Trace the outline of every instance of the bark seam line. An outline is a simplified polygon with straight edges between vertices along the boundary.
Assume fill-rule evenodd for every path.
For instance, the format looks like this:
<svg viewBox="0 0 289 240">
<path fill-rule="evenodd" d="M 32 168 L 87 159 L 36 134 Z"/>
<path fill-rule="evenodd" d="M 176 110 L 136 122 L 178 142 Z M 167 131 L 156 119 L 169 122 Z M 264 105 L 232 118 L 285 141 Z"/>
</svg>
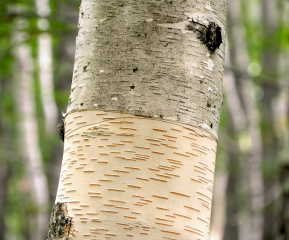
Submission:
<svg viewBox="0 0 289 240">
<path fill-rule="evenodd" d="M 195 125 L 191 125 L 179 122 L 174 122 L 174 121 L 157 118 L 149 117 L 144 116 L 134 115 L 130 113 L 123 113 L 114 111 L 90 109 L 86 110 L 81 109 L 83 110 L 77 111 L 77 110 L 67 113 L 66 116 L 69 114 L 77 112 L 92 111 L 97 111 L 102 112 L 124 114 L 129 114 L 133 116 L 129 117 L 117 117 L 113 119 L 124 119 L 135 118 L 139 118 L 157 121 L 160 121 L 173 124 L 181 127 L 185 127 L 189 128 L 190 127 L 194 127 L 202 130 L 209 134 L 211 137 L 217 141 L 218 139 L 218 137 L 213 134 L 205 128 L 201 127 L 202 125 L 201 123 L 199 126 Z M 65 133 L 65 138 L 69 136 L 70 136 L 70 134 L 82 128 L 95 125 L 98 124 L 109 121 L 112 121 L 110 120 L 107 120 L 103 121 L 90 124 L 85 125 L 77 128 L 69 132 L 67 135 Z M 192 129 L 191 129 L 192 131 L 194 130 Z"/>
</svg>

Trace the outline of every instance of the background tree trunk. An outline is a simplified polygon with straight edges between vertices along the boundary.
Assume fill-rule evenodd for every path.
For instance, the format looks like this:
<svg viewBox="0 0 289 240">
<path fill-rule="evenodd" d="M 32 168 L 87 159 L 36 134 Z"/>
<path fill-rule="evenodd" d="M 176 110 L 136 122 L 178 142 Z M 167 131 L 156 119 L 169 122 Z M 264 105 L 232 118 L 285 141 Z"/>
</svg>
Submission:
<svg viewBox="0 0 289 240">
<path fill-rule="evenodd" d="M 244 171 L 242 175 L 244 180 L 244 186 L 248 186 L 249 196 L 249 214 L 244 218 L 249 218 L 243 222 L 248 225 L 249 230 L 244 228 L 244 239 L 259 240 L 263 239 L 263 229 L 264 224 L 262 211 L 264 206 L 264 186 L 262 172 L 262 139 L 259 127 L 259 117 L 256 102 L 250 95 L 254 92 L 255 88 L 252 80 L 246 73 L 249 62 L 249 57 L 247 52 L 245 36 L 242 32 L 241 17 L 241 2 L 239 1 L 228 3 L 229 12 L 228 17 L 229 21 L 228 26 L 228 35 L 231 40 L 229 48 L 230 50 L 230 70 L 232 68 L 233 78 L 227 80 L 232 82 L 231 84 L 237 86 L 233 89 L 238 89 L 236 93 L 241 102 L 242 109 L 237 116 L 232 109 L 235 107 L 232 100 L 232 93 L 228 93 L 228 103 L 234 125 L 234 129 L 238 134 L 241 149 L 245 158 L 246 163 L 243 165 Z M 242 142 L 246 143 L 246 144 L 242 146 Z M 238 116 L 239 120 L 236 119 Z"/>
<path fill-rule="evenodd" d="M 15 100 L 19 115 L 19 142 L 20 150 L 26 161 L 25 164 L 28 178 L 30 185 L 32 196 L 31 200 L 35 217 L 32 224 L 35 229 L 33 236 L 30 236 L 30 239 L 37 240 L 44 239 L 47 230 L 48 218 L 47 219 L 48 211 L 49 194 L 47 180 L 43 168 L 41 152 L 39 146 L 38 129 L 35 110 L 33 88 L 33 65 L 32 54 L 30 46 L 24 42 L 27 41 L 25 32 L 21 31 L 28 23 L 22 18 L 18 23 L 20 29 L 14 33 L 14 39 L 15 47 L 14 52 L 18 71 L 15 77 Z"/>
<path fill-rule="evenodd" d="M 274 114 L 275 132 L 278 139 L 279 151 L 278 155 L 279 159 L 279 174 L 281 202 L 279 211 L 281 216 L 279 223 L 278 234 L 280 239 L 289 240 L 289 183 L 289 143 L 289 134 L 288 117 L 288 113 L 289 105 L 288 107 L 289 95 L 288 88 L 284 84 L 287 80 L 289 65 L 288 60 L 289 50 L 284 48 L 279 57 L 279 76 L 278 80 L 279 90 L 278 94 L 274 100 L 273 108 Z M 279 9 L 280 21 L 282 25 L 289 22 L 289 17 L 287 13 L 289 9 L 289 4 L 283 3 L 279 5 Z M 275 193 L 274 200 L 277 198 Z"/>
<path fill-rule="evenodd" d="M 46 134 L 50 135 L 55 132 L 58 117 L 57 114 L 58 111 L 54 96 L 53 67 L 52 58 L 52 39 L 51 35 L 47 32 L 49 28 L 50 24 L 46 17 L 50 16 L 50 11 L 49 0 L 36 0 L 37 14 L 38 12 L 39 18 L 37 24 L 40 31 L 44 31 L 38 37 L 38 60 L 38 68 L 39 66 L 38 76 L 40 84 L 42 105 L 44 111 L 45 121 L 45 126 Z"/>
<path fill-rule="evenodd" d="M 222 240 L 224 236 L 224 234 L 226 223 L 226 213 L 227 197 L 226 193 L 228 182 L 228 176 L 227 171 L 221 170 L 220 171 L 216 173 L 215 178 L 214 195 L 213 204 L 213 208 L 216 210 L 213 212 L 212 221 L 212 225 L 211 229 L 210 240 Z"/>
<path fill-rule="evenodd" d="M 51 218 L 48 239 L 83 239 L 126 239 L 130 237 L 137 239 L 209 239 L 209 234 L 214 168 L 220 109 L 222 104 L 222 88 L 225 30 L 226 1 L 214 1 L 210 4 L 204 0 L 179 2 L 180 1 L 102 1 L 82 0 L 80 10 L 74 72 L 70 98 L 65 121 L 65 141 L 63 161 L 58 192 Z M 207 38 L 220 34 L 223 43 L 213 52 Z M 212 21 L 216 24 L 214 28 L 210 28 Z M 208 32 L 202 36 L 200 30 Z"/>
</svg>

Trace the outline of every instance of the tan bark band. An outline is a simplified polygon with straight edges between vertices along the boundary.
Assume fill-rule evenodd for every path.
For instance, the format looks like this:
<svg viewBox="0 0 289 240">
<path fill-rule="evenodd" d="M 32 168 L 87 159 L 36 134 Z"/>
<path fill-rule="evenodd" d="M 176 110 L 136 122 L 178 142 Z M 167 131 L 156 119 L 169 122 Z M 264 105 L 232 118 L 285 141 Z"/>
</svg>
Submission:
<svg viewBox="0 0 289 240">
<path fill-rule="evenodd" d="M 56 202 L 67 202 L 68 215 L 72 218 L 75 239 L 139 239 L 208 239 L 215 163 L 216 141 L 209 133 L 201 129 L 180 123 L 113 112 L 97 111 L 83 111 L 70 113 L 65 119 L 66 127 L 64 151 L 60 182 L 58 190 Z"/>
</svg>

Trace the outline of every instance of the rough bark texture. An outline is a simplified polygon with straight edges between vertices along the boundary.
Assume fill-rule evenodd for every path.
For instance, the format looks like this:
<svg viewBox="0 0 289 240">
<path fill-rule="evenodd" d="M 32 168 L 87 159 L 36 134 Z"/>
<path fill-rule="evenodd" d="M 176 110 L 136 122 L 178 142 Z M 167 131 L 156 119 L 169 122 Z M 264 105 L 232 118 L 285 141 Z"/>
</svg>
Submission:
<svg viewBox="0 0 289 240">
<path fill-rule="evenodd" d="M 49 231 L 47 236 L 47 240 L 68 240 L 72 239 L 73 235 L 72 226 L 72 221 L 67 215 L 67 207 L 65 203 L 62 203 L 56 202 L 53 207 L 51 216 L 50 221 Z"/>
<path fill-rule="evenodd" d="M 220 109 L 222 104 L 222 88 L 224 45 L 219 38 L 221 34 L 224 43 L 225 1 L 165 1 L 142 0 L 136 1 L 110 1 L 82 0 L 80 10 L 75 65 L 69 105 L 65 119 L 65 145 L 61 175 L 56 202 L 67 202 L 68 216 L 73 219 L 76 239 L 209 239 L 209 232 L 212 192 L 217 133 Z"/>
<path fill-rule="evenodd" d="M 80 9 L 79 30 L 77 40 L 75 68 L 68 112 L 83 109 L 94 109 L 113 110 L 146 116 L 157 117 L 178 121 L 191 125 L 200 126 L 210 131 L 216 136 L 219 120 L 219 114 L 222 103 L 222 88 L 224 45 L 223 44 L 211 54 L 207 47 L 198 38 L 196 33 L 187 29 L 192 19 L 207 26 L 212 20 L 220 27 L 224 43 L 225 29 L 225 1 L 215 1 L 211 3 L 204 0 L 194 1 L 156 1 L 152 0 L 122 1 L 82 1 Z"/>
</svg>

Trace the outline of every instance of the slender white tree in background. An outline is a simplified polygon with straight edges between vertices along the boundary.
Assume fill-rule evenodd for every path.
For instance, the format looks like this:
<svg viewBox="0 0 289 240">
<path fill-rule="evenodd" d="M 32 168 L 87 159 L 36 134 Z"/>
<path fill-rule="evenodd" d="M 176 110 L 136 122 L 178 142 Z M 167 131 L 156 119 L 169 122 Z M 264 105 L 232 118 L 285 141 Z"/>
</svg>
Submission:
<svg viewBox="0 0 289 240">
<path fill-rule="evenodd" d="M 40 151 L 40 147 L 36 117 L 35 103 L 33 85 L 33 75 L 34 67 L 31 48 L 27 41 L 28 36 L 25 32 L 25 27 L 28 26 L 28 22 L 24 19 L 19 19 L 17 22 L 17 29 L 14 33 L 13 40 L 15 45 L 14 50 L 15 62 L 16 62 L 14 79 L 15 93 L 15 99 L 16 105 L 19 115 L 18 121 L 19 137 L 19 147 L 25 161 L 26 170 L 32 197 L 32 203 L 36 210 L 36 216 L 33 223 L 35 227 L 34 234 L 31 239 L 36 240 L 44 239 L 46 234 L 48 221 L 47 217 L 48 213 L 47 209 L 49 200 L 48 192 L 48 186 L 42 162 L 42 156 Z"/>
<path fill-rule="evenodd" d="M 49 0 L 36 0 L 35 3 L 36 3 L 37 13 L 39 17 L 37 23 L 39 30 L 44 32 L 39 34 L 38 39 L 38 65 L 39 69 L 38 72 L 38 76 L 40 84 L 42 105 L 43 107 L 45 119 L 45 129 L 47 134 L 50 134 L 54 132 L 56 127 L 58 118 L 57 113 L 57 108 L 54 96 L 53 70 L 52 57 L 52 38 L 50 33 L 46 32 L 49 28 L 49 22 L 46 18 L 50 15 L 50 11 Z"/>
<path fill-rule="evenodd" d="M 222 103 L 222 88 L 224 53 L 226 10 L 226 1 L 203 1 L 141 0 L 136 1 L 116 0 L 104 1 L 82 0 L 80 10 L 74 72 L 70 98 L 65 120 L 65 139 L 63 160 L 57 197 L 51 216 L 48 239 L 204 239 L 209 239 L 211 207 L 219 117 Z"/>
</svg>

